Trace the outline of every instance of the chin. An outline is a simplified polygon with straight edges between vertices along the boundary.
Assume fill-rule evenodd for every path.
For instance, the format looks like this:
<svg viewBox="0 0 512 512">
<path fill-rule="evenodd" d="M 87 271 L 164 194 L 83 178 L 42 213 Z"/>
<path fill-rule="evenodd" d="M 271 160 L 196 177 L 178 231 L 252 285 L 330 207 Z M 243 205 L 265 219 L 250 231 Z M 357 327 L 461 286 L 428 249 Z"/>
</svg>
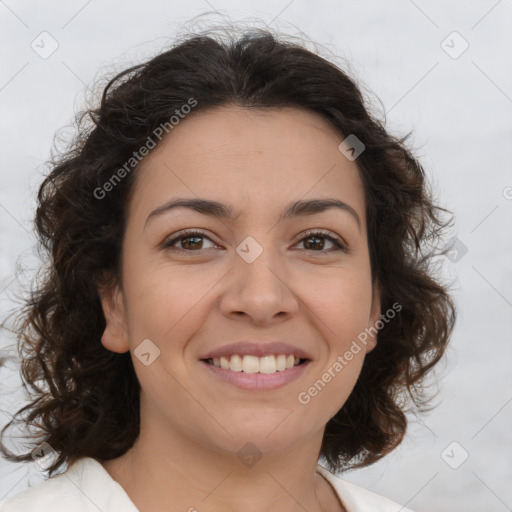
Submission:
<svg viewBox="0 0 512 512">
<path fill-rule="evenodd" d="M 290 411 L 282 411 L 277 419 L 270 421 L 268 417 L 259 421 L 254 420 L 247 422 L 237 420 L 232 422 L 228 430 L 232 437 L 225 435 L 222 441 L 222 448 L 237 453 L 248 445 L 263 454 L 278 453 L 289 449 L 303 438 L 308 436 L 307 432 L 301 431 L 301 426 L 289 423 L 291 416 Z"/>
</svg>

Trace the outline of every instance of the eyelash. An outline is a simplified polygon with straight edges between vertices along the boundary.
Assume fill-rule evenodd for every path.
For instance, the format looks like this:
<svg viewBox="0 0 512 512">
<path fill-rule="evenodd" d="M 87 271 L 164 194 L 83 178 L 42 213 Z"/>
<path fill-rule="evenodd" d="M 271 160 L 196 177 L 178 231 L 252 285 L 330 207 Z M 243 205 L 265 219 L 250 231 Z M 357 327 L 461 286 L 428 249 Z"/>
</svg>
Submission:
<svg viewBox="0 0 512 512">
<path fill-rule="evenodd" d="M 305 249 L 310 252 L 329 253 L 339 251 L 347 252 L 347 249 L 345 245 L 341 240 L 330 235 L 323 230 L 311 229 L 303 233 L 302 238 L 297 243 L 302 242 L 308 238 L 317 237 L 325 238 L 333 243 L 335 247 L 327 251 L 321 250 L 317 251 Z M 213 243 L 216 243 L 203 232 L 195 229 L 189 229 L 183 231 L 173 238 L 167 240 L 162 244 L 162 248 L 167 249 L 171 248 L 175 243 L 195 236 L 208 239 Z M 182 253 L 199 253 L 203 251 L 200 249 L 192 250 L 177 248 L 173 249 Z"/>
</svg>

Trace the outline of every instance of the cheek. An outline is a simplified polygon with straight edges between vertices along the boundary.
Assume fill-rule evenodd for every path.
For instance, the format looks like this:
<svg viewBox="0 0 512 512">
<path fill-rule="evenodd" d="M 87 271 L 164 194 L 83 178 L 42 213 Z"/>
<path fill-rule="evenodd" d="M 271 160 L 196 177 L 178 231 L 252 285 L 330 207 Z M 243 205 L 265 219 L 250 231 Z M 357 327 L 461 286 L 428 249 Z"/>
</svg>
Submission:
<svg viewBox="0 0 512 512">
<path fill-rule="evenodd" d="M 368 274 L 364 272 L 356 272 L 351 269 L 342 269 L 338 272 L 333 272 L 328 280 L 323 281 L 311 291 L 303 295 L 308 298 L 305 300 L 319 320 L 318 326 L 324 334 L 330 348 L 341 350 L 362 332 L 368 325 L 371 311 L 372 297 L 372 288 L 370 279 Z"/>
<path fill-rule="evenodd" d="M 308 294 L 308 305 L 314 313 L 314 322 L 325 343 L 326 352 L 317 370 L 301 390 L 297 398 L 303 408 L 302 412 L 307 420 L 316 421 L 320 418 L 326 422 L 339 411 L 352 391 L 360 374 L 367 348 L 358 337 L 368 326 L 371 308 L 372 290 L 370 278 L 366 272 L 345 272 L 341 271 L 337 273 L 333 273 L 328 285 L 316 287 L 313 293 Z"/>
<path fill-rule="evenodd" d="M 189 330 L 191 325 L 200 325 L 198 322 L 208 298 L 207 294 L 215 285 L 219 278 L 192 265 L 188 268 L 157 264 L 140 257 L 134 257 L 125 263 L 126 293 L 130 299 L 129 322 L 131 335 L 134 342 L 141 337 L 153 337 L 156 343 L 164 347 L 174 340 L 178 343 L 181 332 L 185 338 L 190 336 Z"/>
<path fill-rule="evenodd" d="M 347 400 L 357 381 L 363 361 L 362 351 L 360 354 L 354 356 L 352 360 L 344 364 L 335 358 L 335 359 L 321 369 L 312 381 L 305 388 L 301 390 L 297 396 L 297 400 L 301 412 L 300 416 L 305 423 L 318 424 L 325 424 L 340 410 Z"/>
</svg>

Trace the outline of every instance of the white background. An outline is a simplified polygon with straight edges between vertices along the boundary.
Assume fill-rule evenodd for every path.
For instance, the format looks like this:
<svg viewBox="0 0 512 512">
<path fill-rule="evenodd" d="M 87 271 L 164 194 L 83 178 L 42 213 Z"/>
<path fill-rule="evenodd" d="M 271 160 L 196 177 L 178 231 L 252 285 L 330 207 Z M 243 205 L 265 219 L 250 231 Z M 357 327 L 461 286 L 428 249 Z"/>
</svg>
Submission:
<svg viewBox="0 0 512 512">
<path fill-rule="evenodd" d="M 12 307 L 21 267 L 36 267 L 32 222 L 36 193 L 56 130 L 70 124 L 75 111 L 83 107 L 86 94 L 94 79 L 142 61 L 158 52 L 188 20 L 199 14 L 216 10 L 235 21 L 249 17 L 259 18 L 275 29 L 297 36 L 299 29 L 316 42 L 350 62 L 351 70 L 362 85 L 382 100 L 389 130 L 401 136 L 413 128 L 412 145 L 428 172 L 441 203 L 456 214 L 454 234 L 468 250 L 457 262 L 446 260 L 445 274 L 455 280 L 454 295 L 460 312 L 451 347 L 437 374 L 441 380 L 436 410 L 413 423 L 402 446 L 378 464 L 342 476 L 420 512 L 499 512 L 512 509 L 512 376 L 511 368 L 512 255 L 512 0 L 452 1 L 398 0 L 376 1 L 250 1 L 196 0 L 190 2 L 86 0 L 36 2 L 7 0 L 0 2 L 1 31 L 0 118 L 1 161 L 0 168 L 0 313 L 3 317 Z M 16 494 L 41 478 L 32 464 L 12 464 L 0 461 L 0 499 Z M 1 426 L 7 422 L 6 410 L 12 412 L 24 403 L 12 364 L 1 372 Z M 31 47 L 32 40 L 40 46 L 43 30 L 59 43 L 56 51 L 44 60 Z M 13 355 L 13 340 L 2 330 L 0 348 Z M 455 466 L 467 451 L 469 458 L 455 470 L 440 455 L 453 440 L 458 443 L 445 451 L 445 459 Z M 50 49 L 51 39 L 45 39 L 45 48 Z M 470 45 L 459 57 L 465 41 Z"/>
</svg>

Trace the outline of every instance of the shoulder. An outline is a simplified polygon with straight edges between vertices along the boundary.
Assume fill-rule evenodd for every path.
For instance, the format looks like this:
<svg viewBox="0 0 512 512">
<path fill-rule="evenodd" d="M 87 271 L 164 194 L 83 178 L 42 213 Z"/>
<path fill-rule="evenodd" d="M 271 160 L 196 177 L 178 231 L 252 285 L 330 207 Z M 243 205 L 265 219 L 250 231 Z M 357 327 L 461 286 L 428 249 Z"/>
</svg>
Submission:
<svg viewBox="0 0 512 512">
<path fill-rule="evenodd" d="M 78 460 L 63 473 L 53 477 L 6 500 L 0 502 L 0 512 L 70 512 L 89 512 L 101 510 L 107 512 L 122 510 L 126 512 L 138 512 L 120 484 L 113 480 L 100 463 L 90 457 L 85 457 Z"/>
<path fill-rule="evenodd" d="M 319 464 L 316 470 L 329 481 L 348 512 L 412 512 L 412 511 L 397 503 L 387 498 L 340 478 Z"/>
</svg>

